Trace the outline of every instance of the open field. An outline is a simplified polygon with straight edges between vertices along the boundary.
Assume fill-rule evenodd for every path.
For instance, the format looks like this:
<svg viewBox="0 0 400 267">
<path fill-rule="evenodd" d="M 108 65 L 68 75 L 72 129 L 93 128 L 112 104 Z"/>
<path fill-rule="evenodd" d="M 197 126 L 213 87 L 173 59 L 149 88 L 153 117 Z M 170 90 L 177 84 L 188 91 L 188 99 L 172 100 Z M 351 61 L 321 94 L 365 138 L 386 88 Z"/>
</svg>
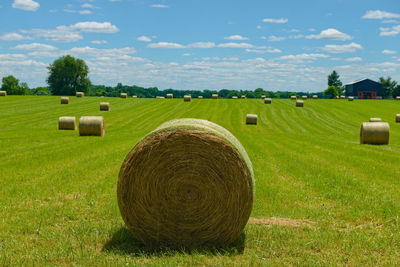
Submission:
<svg viewBox="0 0 400 267">
<path fill-rule="evenodd" d="M 306 100 L 304 108 L 296 108 L 294 101 L 272 99 L 272 105 L 265 105 L 262 100 L 196 99 L 186 103 L 181 99 L 131 99 L 86 97 L 82 98 L 71 97 L 71 105 L 60 105 L 60 97 L 27 97 L 9 96 L 0 98 L 0 265 L 16 264 L 103 265 L 141 264 L 156 265 L 213 265 L 234 264 L 238 265 L 291 264 L 360 265 L 392 265 L 400 263 L 400 123 L 395 124 L 395 114 L 400 112 L 400 101 Z M 125 156 L 139 139 L 165 121 L 188 117 L 206 119 L 221 125 L 233 133 L 245 147 L 253 164 L 256 180 L 256 198 L 252 216 L 252 222 L 247 225 L 245 232 L 233 245 L 223 249 L 191 252 L 173 251 L 149 251 L 142 247 L 125 228 L 117 207 L 116 186 L 119 169 Z M 59 116 L 104 115 L 106 127 L 105 137 L 79 137 L 77 131 L 58 131 Z M 390 144 L 386 146 L 359 145 L 359 129 L 361 122 L 368 121 L 370 117 L 380 117 L 391 124 Z M 258 114 L 258 125 L 245 125 L 246 113 Z M 110 102 L 111 112 L 99 112 L 99 102 Z"/>
</svg>

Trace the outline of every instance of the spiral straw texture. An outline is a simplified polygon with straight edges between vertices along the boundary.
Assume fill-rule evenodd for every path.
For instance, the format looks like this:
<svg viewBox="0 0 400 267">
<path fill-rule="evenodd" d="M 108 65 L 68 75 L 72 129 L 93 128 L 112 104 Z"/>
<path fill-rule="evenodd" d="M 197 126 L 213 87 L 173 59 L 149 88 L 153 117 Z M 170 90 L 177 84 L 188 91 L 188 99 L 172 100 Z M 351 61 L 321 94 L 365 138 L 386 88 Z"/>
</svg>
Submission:
<svg viewBox="0 0 400 267">
<path fill-rule="evenodd" d="M 153 246 L 188 247 L 222 246 L 230 243 L 236 239 L 243 230 L 249 218 L 252 209 L 254 196 L 254 176 L 251 163 L 245 150 L 236 138 L 228 131 L 222 127 L 208 121 L 195 119 L 180 119 L 167 122 L 140 140 L 127 155 L 120 169 L 117 191 L 119 208 L 123 219 L 133 235 L 147 245 Z"/>
</svg>

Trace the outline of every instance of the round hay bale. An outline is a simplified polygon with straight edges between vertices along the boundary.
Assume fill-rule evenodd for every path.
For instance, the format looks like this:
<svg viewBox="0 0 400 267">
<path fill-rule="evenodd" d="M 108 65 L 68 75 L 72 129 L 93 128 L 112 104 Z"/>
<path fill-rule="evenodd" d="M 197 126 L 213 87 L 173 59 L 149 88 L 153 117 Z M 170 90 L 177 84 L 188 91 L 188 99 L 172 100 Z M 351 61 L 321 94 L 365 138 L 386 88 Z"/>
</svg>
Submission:
<svg viewBox="0 0 400 267">
<path fill-rule="evenodd" d="M 70 102 L 70 98 L 68 97 L 61 97 L 61 104 L 69 104 Z"/>
<path fill-rule="evenodd" d="M 396 114 L 396 123 L 400 123 L 400 114 Z"/>
<path fill-rule="evenodd" d="M 127 98 L 127 93 L 120 93 L 120 98 Z"/>
<path fill-rule="evenodd" d="M 340 99 L 345 99 L 346 98 L 343 94 L 342 96 L 341 94 Z"/>
<path fill-rule="evenodd" d="M 335 96 L 335 99 L 339 99 L 339 96 Z"/>
<path fill-rule="evenodd" d="M 184 98 L 184 102 L 191 102 L 191 96 L 189 95 L 185 95 Z"/>
<path fill-rule="evenodd" d="M 304 95 L 302 97 L 303 100 L 307 100 L 308 97 Z"/>
<path fill-rule="evenodd" d="M 263 95 L 262 94 L 261 99 L 265 99 L 266 97 L 267 96 Z"/>
<path fill-rule="evenodd" d="M 318 99 L 318 95 L 313 95 L 312 98 L 314 99 Z"/>
<path fill-rule="evenodd" d="M 297 100 L 296 103 L 296 107 L 303 107 L 304 105 L 304 101 L 302 100 Z"/>
<path fill-rule="evenodd" d="M 256 114 L 247 114 L 246 117 L 246 124 L 255 124 L 256 126 L 258 117 Z"/>
<path fill-rule="evenodd" d="M 80 118 L 79 123 L 79 135 L 82 136 L 104 136 L 105 132 L 105 128 L 104 119 L 102 116 L 84 116 Z"/>
<path fill-rule="evenodd" d="M 271 104 L 272 103 L 272 99 L 270 98 L 265 98 L 264 101 L 265 104 Z"/>
<path fill-rule="evenodd" d="M 348 101 L 353 101 L 354 99 L 354 97 L 353 96 L 349 96 L 348 99 Z"/>
<path fill-rule="evenodd" d="M 238 97 L 236 96 L 232 96 L 232 99 L 238 99 Z"/>
<path fill-rule="evenodd" d="M 108 102 L 100 102 L 100 111 L 110 111 L 110 103 Z"/>
<path fill-rule="evenodd" d="M 5 91 L 0 91 L 0 96 L 7 96 L 7 92 Z"/>
<path fill-rule="evenodd" d="M 382 144 L 388 144 L 389 142 L 389 132 L 390 128 L 388 123 L 384 122 L 365 122 L 361 124 L 360 131 L 360 144 L 373 144 L 377 145 Z"/>
<path fill-rule="evenodd" d="M 123 220 L 134 236 L 148 246 L 155 246 L 186 247 L 192 248 L 209 246 L 216 247 L 227 245 L 236 239 L 243 230 L 249 218 L 252 209 L 254 197 L 254 176 L 250 160 L 245 150 L 236 138 L 228 131 L 220 126 L 205 120 L 191 119 L 179 119 L 165 123 L 139 141 L 127 155 L 120 170 L 117 188 L 118 204 Z"/>
<path fill-rule="evenodd" d="M 371 118 L 370 117 L 369 122 L 382 122 L 382 119 L 380 118 Z"/>
<path fill-rule="evenodd" d="M 58 128 L 60 130 L 76 130 L 77 126 L 76 119 L 75 117 L 65 116 L 61 117 L 59 117 Z"/>
<path fill-rule="evenodd" d="M 132 98 L 137 98 L 137 96 L 135 95 L 133 95 Z"/>
<path fill-rule="evenodd" d="M 173 98 L 173 94 L 171 93 L 170 93 L 166 95 L 167 97 L 167 99 L 172 99 Z"/>
<path fill-rule="evenodd" d="M 198 99 L 203 99 L 203 96 L 198 96 Z"/>
<path fill-rule="evenodd" d="M 247 96 L 243 95 L 242 94 L 241 99 L 246 99 L 246 97 Z"/>
<path fill-rule="evenodd" d="M 76 97 L 84 97 L 85 93 L 84 95 L 84 92 L 76 92 Z"/>
<path fill-rule="evenodd" d="M 218 94 L 212 94 L 212 99 L 218 99 Z"/>
<path fill-rule="evenodd" d="M 396 100 L 400 100 L 400 96 L 396 96 Z"/>
<path fill-rule="evenodd" d="M 296 100 L 298 98 L 294 95 L 293 95 L 291 96 L 290 97 L 291 100 Z"/>
</svg>

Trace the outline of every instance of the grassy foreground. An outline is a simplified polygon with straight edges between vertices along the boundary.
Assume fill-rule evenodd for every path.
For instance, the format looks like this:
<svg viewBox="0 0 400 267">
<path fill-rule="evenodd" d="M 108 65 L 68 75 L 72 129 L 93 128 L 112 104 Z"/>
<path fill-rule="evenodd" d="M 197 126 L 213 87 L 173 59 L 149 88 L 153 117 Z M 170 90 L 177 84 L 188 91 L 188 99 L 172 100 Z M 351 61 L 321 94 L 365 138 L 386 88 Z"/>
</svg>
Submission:
<svg viewBox="0 0 400 267">
<path fill-rule="evenodd" d="M 276 265 L 289 264 L 360 265 L 397 265 L 400 261 L 400 123 L 395 124 L 395 114 L 400 112 L 400 101 L 306 100 L 304 108 L 296 108 L 293 100 L 273 100 L 272 105 L 266 105 L 260 100 L 194 100 L 188 104 L 181 99 L 130 99 L 86 97 L 81 99 L 72 96 L 70 105 L 60 105 L 60 97 L 9 96 L 0 98 L 0 265 L 121 265 L 125 264 L 168 265 Z M 221 125 L 233 133 L 245 147 L 252 161 L 256 178 L 256 198 L 252 217 L 260 219 L 248 224 L 243 235 L 232 245 L 224 249 L 189 252 L 175 251 L 150 251 L 142 247 L 125 228 L 118 209 L 116 197 L 116 186 L 119 169 L 126 154 L 140 138 L 167 120 L 186 117 L 206 119 Z M 103 115 L 107 126 L 105 137 L 79 137 L 78 132 L 57 130 L 59 116 Z M 384 146 L 359 145 L 359 129 L 361 122 L 367 121 L 371 117 L 380 117 L 391 124 L 390 145 Z M 255 126 L 245 125 L 246 112 L 258 114 L 259 124 Z M 99 112 L 99 101 L 108 101 L 111 105 L 111 112 Z"/>
</svg>

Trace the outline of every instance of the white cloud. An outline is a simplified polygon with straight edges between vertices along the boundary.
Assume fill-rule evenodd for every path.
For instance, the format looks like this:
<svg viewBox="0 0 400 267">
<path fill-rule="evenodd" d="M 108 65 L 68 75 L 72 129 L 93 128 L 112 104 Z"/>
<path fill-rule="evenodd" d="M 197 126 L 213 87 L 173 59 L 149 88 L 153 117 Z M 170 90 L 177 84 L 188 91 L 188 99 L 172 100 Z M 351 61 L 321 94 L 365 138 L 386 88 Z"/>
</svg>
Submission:
<svg viewBox="0 0 400 267">
<path fill-rule="evenodd" d="M 350 62 L 358 62 L 362 61 L 362 58 L 358 57 L 351 57 L 353 58 L 349 58 L 345 59 L 345 61 Z"/>
<path fill-rule="evenodd" d="M 150 38 L 146 36 L 141 36 L 137 38 L 138 41 L 147 42 L 151 42 L 151 38 Z"/>
<path fill-rule="evenodd" d="M 176 49 L 181 49 L 186 47 L 180 44 L 167 42 L 159 42 L 157 43 L 152 43 L 147 46 L 149 48 L 159 48 Z"/>
<path fill-rule="evenodd" d="M 391 20 L 383 20 L 382 23 L 389 24 L 399 24 L 400 22 L 397 20 L 389 19 Z"/>
<path fill-rule="evenodd" d="M 90 43 L 97 44 L 107 44 L 107 41 L 103 40 L 95 40 Z"/>
<path fill-rule="evenodd" d="M 240 35 L 230 35 L 232 36 L 224 37 L 224 39 L 229 40 L 234 40 L 241 41 L 248 40 L 248 38 L 246 37 L 244 37 Z"/>
<path fill-rule="evenodd" d="M 156 8 L 169 8 L 169 6 L 168 5 L 160 4 L 155 4 L 151 5 L 151 7 Z"/>
<path fill-rule="evenodd" d="M 216 46 L 215 43 L 211 42 L 194 42 L 196 43 L 192 43 L 186 46 L 189 48 L 214 48 Z"/>
<path fill-rule="evenodd" d="M 261 21 L 265 22 L 274 23 L 280 24 L 287 23 L 288 21 L 288 19 L 282 18 L 278 19 L 266 18 Z"/>
<path fill-rule="evenodd" d="M 400 14 L 393 13 L 379 10 L 370 10 L 366 12 L 362 18 L 367 19 L 387 19 L 400 18 Z"/>
<path fill-rule="evenodd" d="M 281 41 L 286 39 L 286 37 L 278 37 L 273 35 L 269 37 L 268 40 L 268 41 L 272 42 L 276 42 Z"/>
<path fill-rule="evenodd" d="M 32 43 L 30 44 L 21 44 L 14 47 L 11 49 L 17 50 L 34 51 L 53 51 L 58 49 L 58 48 L 53 46 L 39 43 Z"/>
<path fill-rule="evenodd" d="M 22 33 L 31 34 L 32 34 L 39 38 L 43 38 L 49 41 L 58 42 L 76 42 L 82 39 L 83 39 L 82 35 L 73 30 L 67 26 L 59 26 L 55 28 L 57 29 L 37 29 L 25 30 L 21 30 Z"/>
<path fill-rule="evenodd" d="M 88 14 L 92 14 L 92 11 L 88 10 L 80 10 L 79 13 L 82 14 L 87 15 Z"/>
<path fill-rule="evenodd" d="M 73 25 L 69 26 L 72 29 L 81 30 L 79 31 L 87 32 L 106 33 L 115 33 L 119 31 L 118 27 L 117 27 L 109 22 L 102 22 L 104 23 L 91 21 L 92 22 L 79 22 Z"/>
<path fill-rule="evenodd" d="M 28 36 L 24 36 L 20 34 L 16 33 L 7 33 L 0 36 L 0 40 L 5 41 L 12 41 L 27 40 L 31 40 L 32 38 Z"/>
<path fill-rule="evenodd" d="M 183 53 L 185 54 L 181 55 L 186 57 L 187 56 L 191 56 L 193 54 L 187 53 Z"/>
<path fill-rule="evenodd" d="M 386 49 L 382 51 L 382 54 L 396 54 L 397 52 L 398 51 L 390 50 L 386 50 Z"/>
<path fill-rule="evenodd" d="M 259 54 L 270 53 L 279 53 L 283 52 L 279 49 L 273 48 L 268 48 L 266 49 L 246 49 L 245 51 L 248 53 L 255 53 Z"/>
<path fill-rule="evenodd" d="M 85 3 L 81 5 L 81 8 L 88 9 L 95 9 L 99 8 L 89 3 Z"/>
<path fill-rule="evenodd" d="M 225 48 L 251 48 L 255 47 L 251 44 L 247 43 L 221 43 L 223 44 L 219 44 L 218 47 Z"/>
<path fill-rule="evenodd" d="M 331 53 L 343 53 L 354 52 L 360 49 L 362 49 L 362 46 L 359 44 L 352 42 L 352 43 L 344 45 L 326 45 L 320 49 L 323 49 L 321 50 Z"/>
<path fill-rule="evenodd" d="M 321 33 L 320 34 L 314 35 L 309 35 L 305 37 L 308 39 L 318 39 L 333 40 L 337 40 L 342 41 L 354 39 L 352 37 L 347 34 L 341 32 L 335 29 L 331 28 L 319 32 Z"/>
<path fill-rule="evenodd" d="M 32 0 L 15 0 L 12 5 L 13 8 L 21 9 L 27 11 L 36 11 L 40 6 L 40 4 Z"/>
<path fill-rule="evenodd" d="M 380 36 L 395 36 L 399 34 L 400 32 L 400 25 L 395 25 L 397 26 L 392 26 L 391 28 L 387 28 L 381 27 L 380 29 L 381 33 L 380 31 Z"/>
<path fill-rule="evenodd" d="M 297 62 L 309 61 L 313 61 L 317 59 L 324 58 L 329 58 L 329 56 L 324 54 L 315 53 L 309 54 L 304 53 L 302 54 L 292 55 L 288 55 L 279 57 L 280 60 L 285 60 Z"/>
<path fill-rule="evenodd" d="M 131 47 L 118 48 L 106 49 L 100 49 L 87 46 L 83 47 L 74 47 L 64 52 L 76 55 L 81 55 L 95 57 L 118 57 L 125 56 L 136 53 L 136 49 L 135 49 Z"/>
</svg>

